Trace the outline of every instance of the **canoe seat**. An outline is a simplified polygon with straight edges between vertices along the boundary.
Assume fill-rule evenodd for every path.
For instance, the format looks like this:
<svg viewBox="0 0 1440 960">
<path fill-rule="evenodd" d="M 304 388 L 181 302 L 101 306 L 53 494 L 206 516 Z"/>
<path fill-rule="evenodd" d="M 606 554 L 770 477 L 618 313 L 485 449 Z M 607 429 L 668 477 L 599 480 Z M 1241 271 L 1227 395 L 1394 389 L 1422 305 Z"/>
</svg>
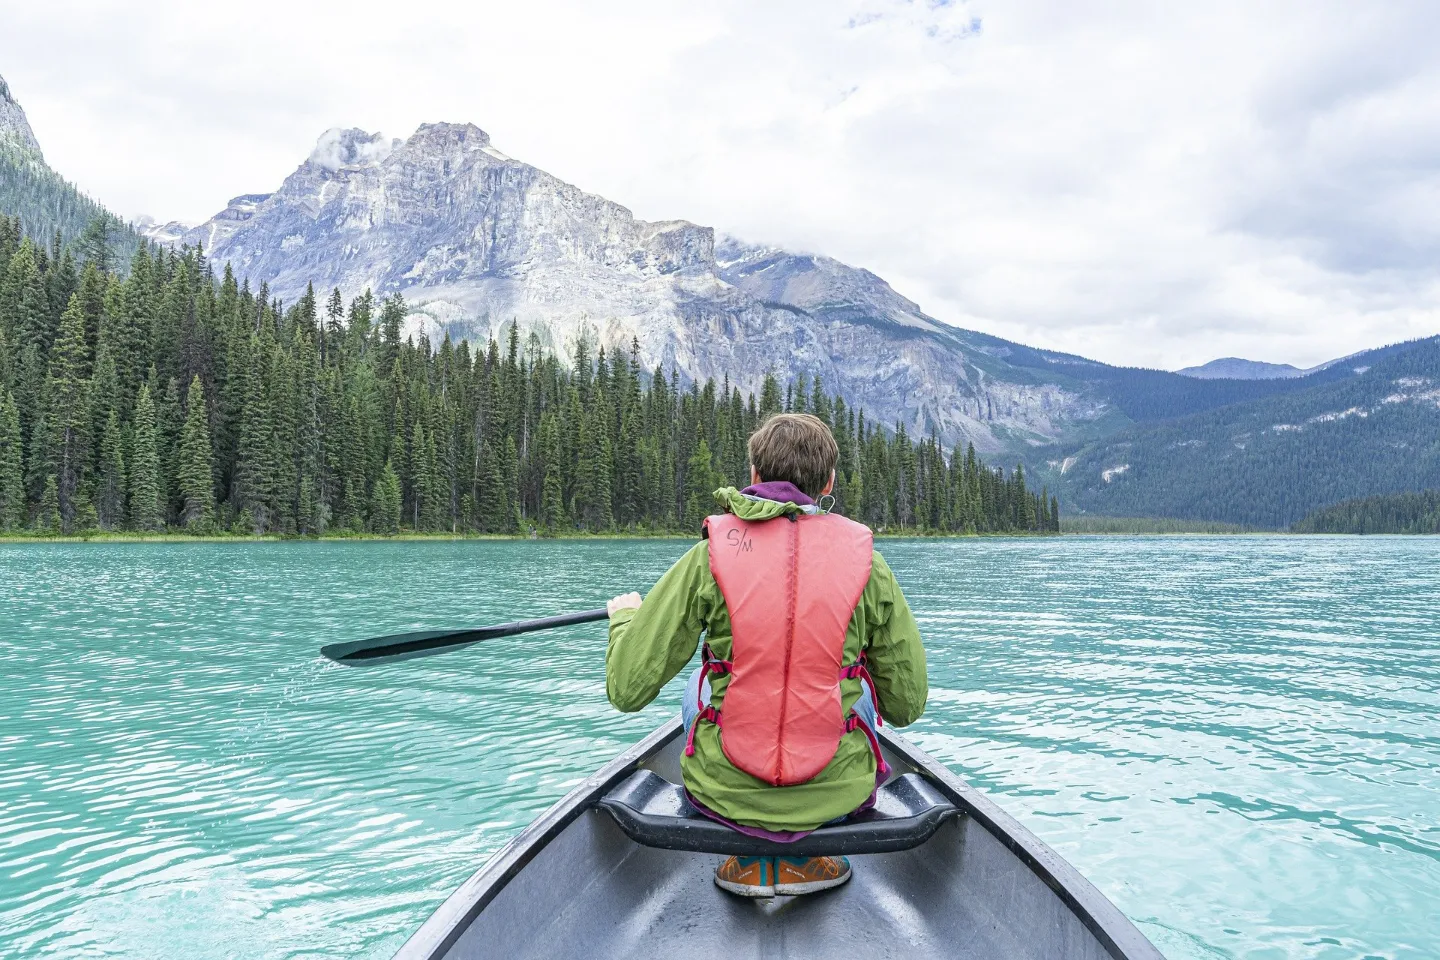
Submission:
<svg viewBox="0 0 1440 960">
<path fill-rule="evenodd" d="M 927 841 L 947 819 L 957 815 L 956 807 L 918 773 L 908 773 L 887 782 L 877 792 L 874 806 L 837 824 L 821 827 L 795 842 L 783 843 L 749 836 L 704 816 L 688 801 L 682 788 L 649 770 L 641 769 L 630 775 L 596 802 L 632 841 L 645 846 L 670 850 L 748 856 L 813 856 L 882 853 L 911 849 Z"/>
</svg>

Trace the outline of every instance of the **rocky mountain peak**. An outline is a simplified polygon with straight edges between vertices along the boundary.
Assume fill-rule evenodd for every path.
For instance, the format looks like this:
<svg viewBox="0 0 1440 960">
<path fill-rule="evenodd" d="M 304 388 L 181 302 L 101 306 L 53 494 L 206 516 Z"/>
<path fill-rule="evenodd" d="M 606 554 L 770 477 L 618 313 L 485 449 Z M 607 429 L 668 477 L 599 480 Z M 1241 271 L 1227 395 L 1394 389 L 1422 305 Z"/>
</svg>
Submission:
<svg viewBox="0 0 1440 960">
<path fill-rule="evenodd" d="M 445 145 L 452 144 L 479 147 L 489 146 L 492 140 L 485 131 L 471 123 L 457 123 L 439 122 L 421 124 L 406 143 L 419 147 L 431 144 L 436 145 Z"/>
<path fill-rule="evenodd" d="M 4 78 L 0 76 L 0 140 L 16 141 L 24 149 L 34 153 L 37 157 L 41 157 L 41 150 L 21 106 L 13 96 Z"/>
<path fill-rule="evenodd" d="M 244 195 L 178 241 L 203 245 L 216 265 L 228 263 L 238 276 L 268 283 L 271 294 L 292 303 L 312 281 L 318 291 L 339 287 L 345 296 L 403 294 L 409 307 L 408 330 L 431 338 L 502 339 L 510 323 L 564 357 L 581 342 L 626 351 L 636 342 L 644 369 L 673 368 L 688 383 L 712 377 L 758 393 L 765 375 L 818 377 L 879 423 L 904 423 L 913 432 L 972 442 L 983 452 L 1043 442 L 1106 411 L 1078 392 L 1009 372 L 978 345 L 934 320 L 876 275 L 827 257 L 745 244 L 685 220 L 644 221 L 622 206 L 500 152 L 483 129 L 469 123 L 426 123 L 403 142 L 359 129 L 334 128 L 322 134 L 309 158 L 271 194 Z"/>
</svg>

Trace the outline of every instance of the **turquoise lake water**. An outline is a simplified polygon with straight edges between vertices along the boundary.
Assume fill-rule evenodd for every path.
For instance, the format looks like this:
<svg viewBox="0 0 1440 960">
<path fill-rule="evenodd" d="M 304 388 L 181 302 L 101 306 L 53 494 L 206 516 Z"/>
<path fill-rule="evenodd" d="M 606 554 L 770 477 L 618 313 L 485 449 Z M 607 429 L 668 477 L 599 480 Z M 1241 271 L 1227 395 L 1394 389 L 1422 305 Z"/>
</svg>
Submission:
<svg viewBox="0 0 1440 960">
<path fill-rule="evenodd" d="M 413 628 L 478 624 L 595 606 L 612 593 L 648 586 L 687 546 L 681 542 L 553 542 L 0 545 L 0 957 L 270 958 L 385 957 L 485 858 L 570 787 L 673 711 L 673 700 L 625 717 L 603 699 L 603 624 L 495 642 L 461 653 L 361 671 L 318 659 L 321 643 Z M 880 545 L 908 591 L 930 651 L 931 703 L 908 735 L 992 797 L 1079 868 L 1172 958 L 1440 958 L 1440 539 L 1260 538 L 1068 538 L 1049 540 L 886 541 Z"/>
</svg>

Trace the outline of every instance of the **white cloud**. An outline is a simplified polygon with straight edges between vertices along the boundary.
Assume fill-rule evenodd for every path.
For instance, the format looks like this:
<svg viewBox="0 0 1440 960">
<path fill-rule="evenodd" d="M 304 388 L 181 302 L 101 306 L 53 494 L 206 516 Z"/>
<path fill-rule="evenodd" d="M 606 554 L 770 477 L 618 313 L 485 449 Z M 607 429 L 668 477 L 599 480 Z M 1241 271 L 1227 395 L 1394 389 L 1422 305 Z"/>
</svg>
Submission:
<svg viewBox="0 0 1440 960">
<path fill-rule="evenodd" d="M 501 149 L 655 219 L 688 218 L 751 239 L 817 250 L 872 269 L 939 318 L 1034 344 L 1120 362 L 1176 367 L 1230 354 L 1306 366 L 1369 346 L 1440 330 L 1440 64 L 1428 49 L 1439 25 L 1435 4 L 1316 2 L 1082 5 L 1055 0 L 842 0 L 473 4 L 438 5 L 251 3 L 236 5 L 0 2 L 0 70 L 24 105 L 52 164 L 119 211 L 199 221 L 239 193 L 273 190 L 310 150 L 317 133 L 339 125 L 406 134 L 425 120 L 475 121 Z"/>
<path fill-rule="evenodd" d="M 318 139 L 308 158 L 311 163 L 334 172 L 344 166 L 362 166 L 381 162 L 393 152 L 396 142 L 379 133 L 372 134 L 354 130 L 332 127 L 324 132 Z"/>
</svg>

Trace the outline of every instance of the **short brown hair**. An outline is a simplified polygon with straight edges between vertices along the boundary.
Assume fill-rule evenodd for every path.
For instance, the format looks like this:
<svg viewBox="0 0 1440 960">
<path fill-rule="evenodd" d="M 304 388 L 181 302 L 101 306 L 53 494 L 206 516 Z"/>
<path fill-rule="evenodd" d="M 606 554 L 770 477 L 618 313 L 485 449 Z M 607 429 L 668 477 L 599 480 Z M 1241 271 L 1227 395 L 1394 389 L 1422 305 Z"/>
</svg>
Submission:
<svg viewBox="0 0 1440 960">
<path fill-rule="evenodd" d="M 771 416 L 748 440 L 749 460 L 762 481 L 789 481 L 811 498 L 819 498 L 838 462 L 838 446 L 829 427 L 815 415 L 801 413 L 780 413 Z"/>
</svg>

